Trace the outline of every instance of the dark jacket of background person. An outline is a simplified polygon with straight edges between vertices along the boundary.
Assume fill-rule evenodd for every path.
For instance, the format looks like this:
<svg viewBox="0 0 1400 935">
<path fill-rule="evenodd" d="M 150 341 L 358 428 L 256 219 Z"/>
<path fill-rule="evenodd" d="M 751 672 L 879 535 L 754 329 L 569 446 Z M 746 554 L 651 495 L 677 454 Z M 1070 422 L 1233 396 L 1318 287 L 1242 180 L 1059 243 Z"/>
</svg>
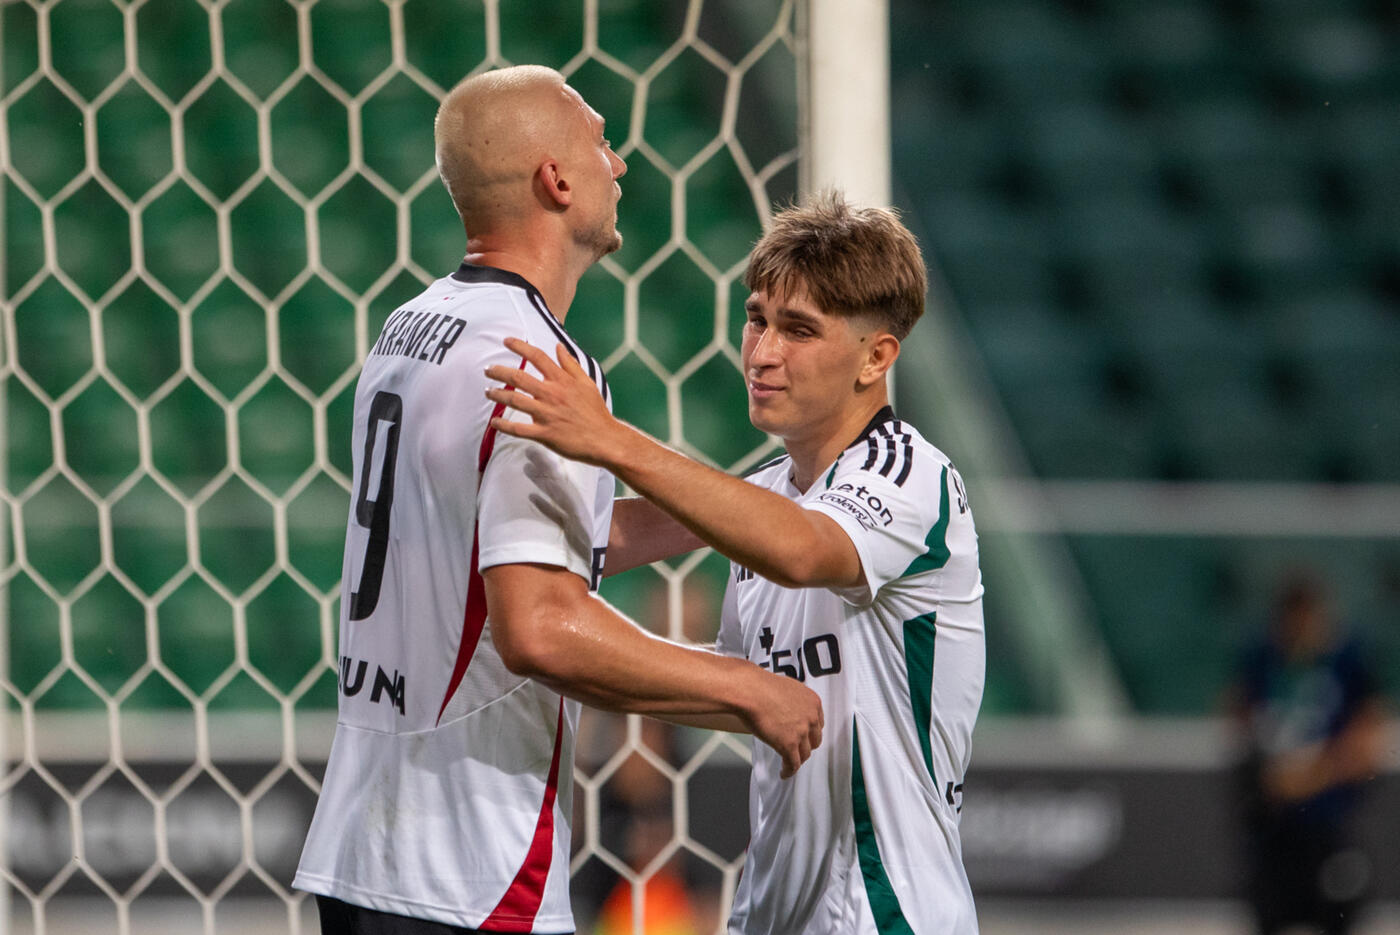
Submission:
<svg viewBox="0 0 1400 935">
<path fill-rule="evenodd" d="M 1358 807 L 1381 760 L 1384 717 L 1376 683 L 1359 640 L 1335 626 L 1322 586 L 1310 578 L 1299 576 L 1285 581 L 1267 634 L 1243 655 L 1234 705 L 1246 750 L 1241 772 L 1249 877 L 1248 893 L 1260 932 L 1268 935 L 1299 923 L 1330 935 L 1348 932 L 1372 880 L 1370 860 L 1356 844 L 1353 828 Z"/>
</svg>

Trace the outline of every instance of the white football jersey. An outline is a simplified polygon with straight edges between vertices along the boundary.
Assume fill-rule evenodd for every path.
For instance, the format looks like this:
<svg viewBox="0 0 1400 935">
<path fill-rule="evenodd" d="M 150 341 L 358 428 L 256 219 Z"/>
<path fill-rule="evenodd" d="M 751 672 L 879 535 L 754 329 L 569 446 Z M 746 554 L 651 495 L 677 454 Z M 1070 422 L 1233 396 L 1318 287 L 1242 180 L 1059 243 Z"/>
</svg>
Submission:
<svg viewBox="0 0 1400 935">
<path fill-rule="evenodd" d="M 578 704 L 507 670 L 493 644 L 480 571 L 495 564 L 530 562 L 563 567 L 598 585 L 610 522 L 614 480 L 606 471 L 559 458 L 537 444 L 497 433 L 487 423 L 503 410 L 485 397 L 489 364 L 526 365 L 501 342 L 514 335 L 550 352 L 563 342 L 608 394 L 601 368 L 572 342 L 529 282 L 507 271 L 465 264 L 389 317 L 366 359 L 355 393 L 352 496 L 343 569 L 339 639 L 339 717 L 325 778 L 294 886 L 372 909 L 491 931 L 555 933 L 574 931 L 569 894 L 572 761 Z"/>
<path fill-rule="evenodd" d="M 961 479 L 947 458 L 886 407 L 806 492 L 794 487 L 787 456 L 762 467 L 747 479 L 839 522 L 858 552 L 865 584 L 846 591 L 783 588 L 737 565 L 732 566 L 718 642 L 719 650 L 803 681 L 821 697 L 825 718 L 823 743 L 791 779 L 780 779 L 781 760 L 768 746 L 754 742 L 750 796 L 751 839 L 728 930 L 745 935 L 878 935 L 965 935 L 978 931 L 973 901 L 962 860 L 959 825 L 963 781 L 986 668 L 977 538 Z"/>
</svg>

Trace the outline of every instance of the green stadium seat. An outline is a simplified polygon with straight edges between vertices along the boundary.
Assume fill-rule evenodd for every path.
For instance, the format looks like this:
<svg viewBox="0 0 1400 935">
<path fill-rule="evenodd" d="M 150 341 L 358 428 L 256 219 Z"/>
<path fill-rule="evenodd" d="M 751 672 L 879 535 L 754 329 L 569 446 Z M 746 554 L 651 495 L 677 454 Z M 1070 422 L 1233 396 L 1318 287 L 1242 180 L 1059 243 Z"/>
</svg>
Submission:
<svg viewBox="0 0 1400 935">
<path fill-rule="evenodd" d="M 975 337 L 986 350 L 984 356 L 994 375 L 1013 383 L 1032 385 L 1058 372 L 1066 374 L 1072 379 L 1095 369 L 1109 353 L 1107 337 L 1102 330 L 1090 324 L 1075 326 L 1056 316 L 1045 305 L 1034 303 L 980 306 L 970 322 Z"/>
<path fill-rule="evenodd" d="M 1213 5 L 1194 0 L 1163 0 L 1150 4 L 1118 0 L 1108 13 L 1106 28 L 1111 41 L 1103 44 L 1100 54 L 1113 57 L 1120 61 L 1133 60 L 1149 65 L 1170 65 L 1190 67 L 1218 60 L 1226 50 L 1226 36 Z"/>
<path fill-rule="evenodd" d="M 1131 66 L 1154 80 L 1172 82 L 1185 79 L 1198 87 L 1202 79 L 1220 69 L 1229 54 L 1228 37 L 1214 6 L 1193 0 L 1170 0 L 1149 4 L 1128 1 L 1115 3 L 1104 27 L 1108 40 L 1099 46 L 1098 54 L 1116 67 Z M 1155 90 L 1168 90 L 1159 86 Z"/>
<path fill-rule="evenodd" d="M 1174 296 L 1199 296 L 1208 255 L 1197 226 L 1162 209 L 1146 192 L 1120 196 L 1082 197 L 1064 206 L 1058 213 L 1052 227 L 1057 259 L 1083 268 L 1089 277 L 1088 292 L 1109 319 L 1135 318 L 1134 311 L 1144 303 Z"/>
<path fill-rule="evenodd" d="M 1308 140 L 1288 123 L 1270 115 L 1258 100 L 1235 94 L 1203 98 L 1182 108 L 1167 121 L 1161 142 L 1167 157 L 1182 165 L 1199 186 L 1207 205 L 1227 210 L 1253 204 L 1291 200 L 1306 190 L 1313 152 Z"/>
<path fill-rule="evenodd" d="M 942 274 L 960 301 L 996 304 L 1042 301 L 1049 287 L 1042 219 L 1036 211 L 1019 209 L 978 197 L 973 193 L 964 192 L 930 199 L 923 213 L 932 220 L 930 241 L 925 245 L 937 272 Z"/>
<path fill-rule="evenodd" d="M 1355 212 L 1343 234 L 1350 234 L 1355 249 L 1370 250 L 1378 243 L 1390 242 L 1393 248 L 1394 222 L 1400 208 L 1400 129 L 1395 103 L 1378 99 L 1345 109 L 1328 122 L 1321 134 L 1320 151 L 1336 170 Z"/>
<path fill-rule="evenodd" d="M 905 100 L 913 105 L 906 109 L 895 103 L 891 122 L 895 129 L 893 144 L 899 159 L 919 163 L 921 169 L 920 190 L 929 196 L 977 190 L 986 180 L 991 155 L 1004 153 L 1012 149 L 1011 135 L 1003 121 L 985 114 L 964 112 L 949 103 L 931 105 L 911 95 Z"/>
<path fill-rule="evenodd" d="M 1328 439 L 1334 453 L 1332 479 L 1389 482 L 1400 480 L 1400 357 L 1400 317 L 1391 309 L 1361 293 L 1333 295 L 1321 294 L 1298 302 L 1280 315 L 1280 325 L 1295 343 L 1301 362 L 1302 377 L 1310 388 L 1312 424 Z"/>
<path fill-rule="evenodd" d="M 1228 625 L 1230 618 L 1220 596 L 1221 573 L 1229 567 L 1228 548 L 1217 541 L 1177 537 L 1074 536 L 1068 541 L 1088 584 L 1098 599 L 1098 615 L 1107 644 L 1123 676 L 1136 711 L 1152 714 L 1210 713 L 1218 711 L 1240 634 L 1238 628 Z"/>
<path fill-rule="evenodd" d="M 1037 476 L 1070 479 L 1129 480 L 1154 473 L 1170 449 L 1164 447 L 1162 434 L 1155 426 L 1156 420 L 1139 408 L 1106 402 L 1103 386 L 1097 381 L 1084 380 L 1045 384 L 1038 393 L 1022 392 L 1005 402 Z"/>
<path fill-rule="evenodd" d="M 1026 149 L 1036 168 L 1043 177 L 1051 195 L 1059 203 L 1071 203 L 1084 198 L 1097 199 L 1117 195 L 1131 195 L 1150 189 L 1155 179 L 1157 156 L 1153 142 L 1141 128 L 1095 102 L 1072 99 L 1068 102 L 1046 105 L 1028 116 L 1026 123 Z"/>
<path fill-rule="evenodd" d="M 1225 347 L 1212 343 L 1192 342 L 1173 348 L 1159 348 L 1144 358 L 1154 390 L 1162 402 L 1164 421 L 1189 479 L 1303 481 L 1315 477 L 1330 450 L 1301 416 L 1305 408 L 1290 390 L 1292 359 L 1278 358 L 1248 347 Z"/>
<path fill-rule="evenodd" d="M 1026 108 L 1027 112 L 1043 102 L 1096 94 L 1102 88 L 1105 76 L 1100 60 L 1093 54 L 1094 36 L 1055 5 L 1029 2 L 967 5 L 946 21 L 954 31 L 948 38 L 950 44 L 981 72 L 993 98 L 1003 104 Z"/>
<path fill-rule="evenodd" d="M 1048 476 L 1126 478 L 1149 473 L 1160 456 L 1158 434 L 1127 364 L 1104 330 L 1092 321 L 1068 322 L 1039 305 L 1027 304 L 985 309 L 971 322 L 994 381 L 1003 392 L 1003 401 L 1038 473 Z"/>
<path fill-rule="evenodd" d="M 1217 255 L 1225 265 L 1232 265 L 1245 282 L 1249 298 L 1268 307 L 1279 302 L 1285 302 L 1308 290 L 1344 288 L 1348 279 L 1347 258 L 1340 253 L 1326 218 L 1307 201 L 1299 200 L 1243 207 L 1224 224 Z"/>
<path fill-rule="evenodd" d="M 1109 101 L 1126 112 L 1151 118 L 1167 115 L 1202 98 L 1231 93 L 1250 94 L 1255 77 L 1241 65 L 1249 60 L 1215 6 L 1188 0 L 1171 0 L 1163 3 L 1116 2 L 1103 28 L 1108 38 L 1095 50 L 1112 73 Z"/>
<path fill-rule="evenodd" d="M 1279 306 L 1273 326 L 1300 354 L 1315 354 L 1321 359 L 1337 353 L 1371 353 L 1382 363 L 1400 361 L 1400 319 L 1395 310 L 1357 288 L 1332 290 L 1319 287 L 1296 294 L 1290 301 Z M 1400 367 L 1391 368 L 1400 376 Z"/>
<path fill-rule="evenodd" d="M 1316 103 L 1326 102 L 1331 97 L 1393 89 L 1400 72 L 1391 39 L 1359 10 L 1347 9 L 1345 4 L 1324 4 L 1283 16 L 1271 16 L 1260 21 L 1262 45 L 1276 71 L 1297 84 L 1308 99 Z"/>
</svg>

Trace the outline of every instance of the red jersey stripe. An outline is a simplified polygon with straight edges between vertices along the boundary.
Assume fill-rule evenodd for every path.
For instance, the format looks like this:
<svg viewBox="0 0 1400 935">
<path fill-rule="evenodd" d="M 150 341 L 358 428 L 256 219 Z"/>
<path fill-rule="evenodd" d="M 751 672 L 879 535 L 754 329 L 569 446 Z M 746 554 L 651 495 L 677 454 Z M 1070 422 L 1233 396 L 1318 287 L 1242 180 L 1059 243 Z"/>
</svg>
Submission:
<svg viewBox="0 0 1400 935">
<path fill-rule="evenodd" d="M 554 810 L 560 767 L 564 710 L 561 696 L 552 760 L 547 779 L 544 797 L 534 836 L 526 856 L 513 881 L 494 910 L 481 924 L 480 928 L 487 931 L 514 932 L 530 932 L 543 899 L 545 885 L 552 865 L 554 830 Z"/>
<path fill-rule="evenodd" d="M 450 700 L 458 688 L 474 655 L 483 630 L 487 612 L 483 581 L 478 568 L 478 527 L 474 525 L 469 566 L 468 590 L 463 620 L 462 636 L 452 675 L 441 703 L 437 720 L 438 724 Z M 498 402 L 493 409 L 479 449 L 478 464 L 478 486 L 493 449 L 497 432 L 490 422 L 504 413 L 506 405 Z M 524 369 L 526 362 L 522 357 L 519 369 Z"/>
</svg>

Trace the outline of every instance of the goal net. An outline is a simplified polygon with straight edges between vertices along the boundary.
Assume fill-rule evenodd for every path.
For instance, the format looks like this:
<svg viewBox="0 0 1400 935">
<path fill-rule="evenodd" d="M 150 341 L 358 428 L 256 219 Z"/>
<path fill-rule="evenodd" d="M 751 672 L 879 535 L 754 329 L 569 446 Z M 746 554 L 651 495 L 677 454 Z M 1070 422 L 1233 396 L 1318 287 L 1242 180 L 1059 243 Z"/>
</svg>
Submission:
<svg viewBox="0 0 1400 935">
<path fill-rule="evenodd" d="M 438 99 L 466 73 L 523 61 L 556 66 L 603 115 L 628 169 L 619 219 L 626 245 L 584 277 L 569 328 L 607 368 L 620 415 L 687 452 L 731 471 L 769 455 L 773 443 L 746 423 L 737 352 L 744 257 L 772 211 L 798 191 L 801 5 L 791 0 L 508 2 L 490 0 L 19 0 L 0 4 L 0 442 L 0 586 L 0 813 L 6 845 L 0 876 L 0 927 L 18 932 L 315 931 L 310 902 L 289 887 L 334 722 L 339 577 L 350 473 L 350 414 L 357 369 L 386 315 L 461 259 L 462 230 L 433 170 L 431 124 Z M 714 931 L 724 917 L 742 861 L 746 742 L 591 713 L 580 732 L 573 869 L 581 932 Z M 712 637 L 726 563 L 706 552 L 606 581 L 603 594 L 644 624 L 673 636 Z"/>
</svg>

